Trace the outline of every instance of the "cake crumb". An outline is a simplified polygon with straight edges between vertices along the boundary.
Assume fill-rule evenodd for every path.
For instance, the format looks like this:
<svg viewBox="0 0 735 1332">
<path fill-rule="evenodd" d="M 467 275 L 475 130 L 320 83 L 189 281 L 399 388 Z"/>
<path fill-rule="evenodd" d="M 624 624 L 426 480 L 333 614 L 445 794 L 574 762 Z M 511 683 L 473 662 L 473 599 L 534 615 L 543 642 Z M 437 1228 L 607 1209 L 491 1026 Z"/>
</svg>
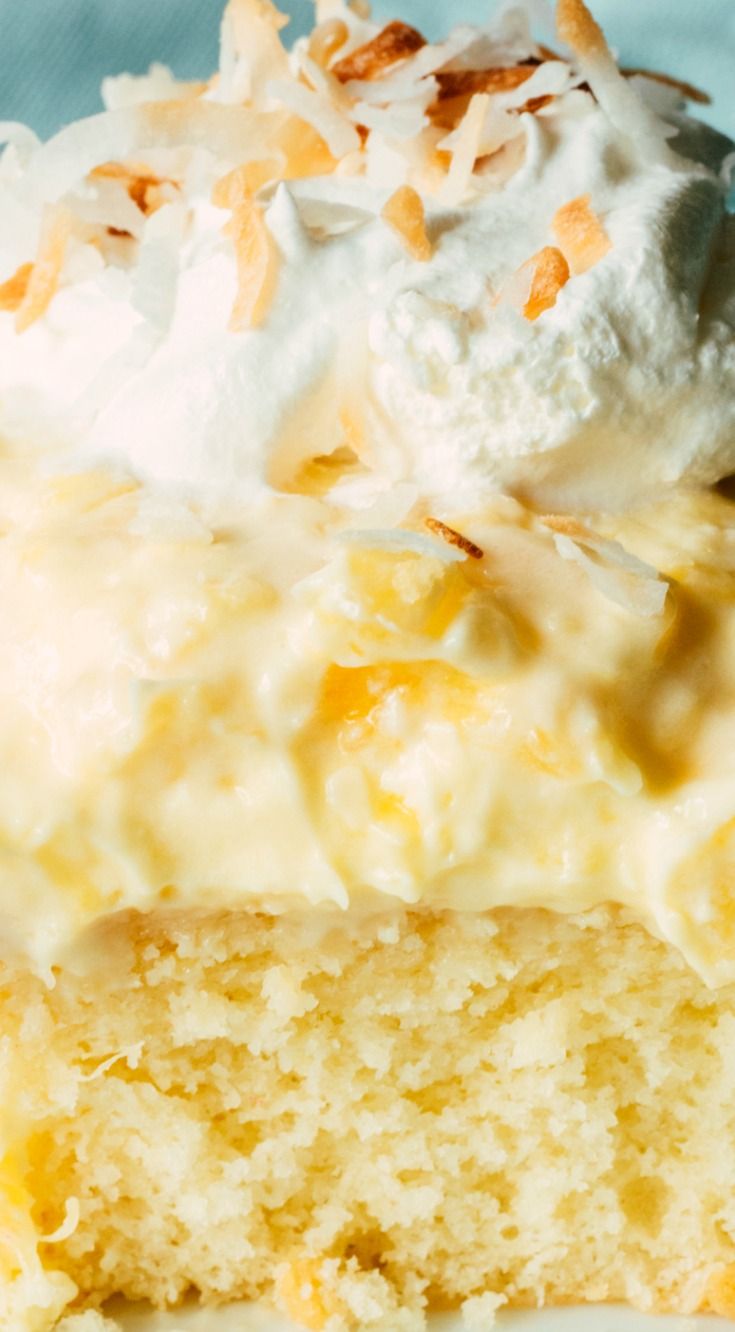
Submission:
<svg viewBox="0 0 735 1332">
<path fill-rule="evenodd" d="M 729 1264 L 714 1273 L 707 1284 L 705 1295 L 705 1305 L 706 1309 L 722 1317 L 731 1318 L 735 1317 L 735 1264 Z"/>
<path fill-rule="evenodd" d="M 56 1328 L 54 1332 L 121 1332 L 120 1324 L 116 1321 L 106 1317 L 94 1309 L 69 1315 L 63 1318 Z"/>
<path fill-rule="evenodd" d="M 488 1291 L 480 1295 L 472 1297 L 464 1301 L 461 1307 L 461 1313 L 463 1325 L 467 1332 L 485 1332 L 496 1325 L 496 1312 L 507 1303 L 507 1296 L 494 1292 Z"/>
</svg>

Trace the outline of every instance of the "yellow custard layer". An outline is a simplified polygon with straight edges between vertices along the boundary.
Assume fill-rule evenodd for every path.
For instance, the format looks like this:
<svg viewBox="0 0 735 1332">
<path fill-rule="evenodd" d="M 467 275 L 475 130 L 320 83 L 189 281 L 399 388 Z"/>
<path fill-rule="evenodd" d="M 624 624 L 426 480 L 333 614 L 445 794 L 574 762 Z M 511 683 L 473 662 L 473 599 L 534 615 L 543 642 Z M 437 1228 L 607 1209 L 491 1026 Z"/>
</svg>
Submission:
<svg viewBox="0 0 735 1332">
<path fill-rule="evenodd" d="M 47 968 L 99 917 L 121 909 L 176 905 L 373 910 L 400 903 L 479 910 L 501 905 L 541 906 L 571 913 L 608 900 L 628 906 L 655 933 L 672 940 L 711 985 L 735 979 L 735 912 L 728 891 L 735 859 L 735 530 L 732 501 L 714 492 L 677 492 L 657 506 L 624 517 L 571 521 L 500 498 L 482 513 L 440 515 L 481 551 L 468 554 L 427 527 L 423 511 L 378 532 L 328 497 L 337 469 L 309 478 L 312 495 L 271 495 L 238 519 L 214 525 L 192 507 L 103 473 L 34 480 L 7 464 L 1 487 L 0 813 L 2 946 Z"/>
</svg>

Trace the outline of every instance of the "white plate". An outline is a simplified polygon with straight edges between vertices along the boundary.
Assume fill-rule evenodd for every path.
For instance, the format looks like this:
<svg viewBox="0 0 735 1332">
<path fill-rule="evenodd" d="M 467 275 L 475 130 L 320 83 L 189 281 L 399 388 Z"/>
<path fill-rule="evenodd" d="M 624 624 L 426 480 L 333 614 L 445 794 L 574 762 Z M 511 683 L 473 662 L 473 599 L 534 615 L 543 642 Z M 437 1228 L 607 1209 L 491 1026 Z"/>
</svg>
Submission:
<svg viewBox="0 0 735 1332">
<path fill-rule="evenodd" d="M 498 1314 L 493 1332 L 729 1332 L 735 1332 L 735 1322 L 712 1317 L 651 1317 L 615 1306 L 589 1306 L 584 1308 Z M 304 1332 L 293 1324 L 255 1306 L 237 1305 L 221 1310 L 192 1309 L 169 1314 L 151 1313 L 137 1308 L 123 1313 L 119 1308 L 113 1310 L 126 1332 Z M 430 1319 L 430 1332 L 466 1332 L 461 1316 L 445 1315 Z"/>
</svg>

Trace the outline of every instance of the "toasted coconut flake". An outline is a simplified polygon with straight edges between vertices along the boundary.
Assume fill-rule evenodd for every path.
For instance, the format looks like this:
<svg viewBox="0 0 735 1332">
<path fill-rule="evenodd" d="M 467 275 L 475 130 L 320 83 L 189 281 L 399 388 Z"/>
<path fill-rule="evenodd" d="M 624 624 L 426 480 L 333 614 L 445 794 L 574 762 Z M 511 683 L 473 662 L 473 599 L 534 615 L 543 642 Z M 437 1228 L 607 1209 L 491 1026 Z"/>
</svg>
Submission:
<svg viewBox="0 0 735 1332">
<path fill-rule="evenodd" d="M 107 110 L 115 110 L 147 102 L 171 99 L 194 98 L 201 96 L 207 90 L 207 84 L 200 81 L 185 82 L 177 80 L 169 68 L 161 63 L 153 63 L 146 74 L 134 75 L 126 73 L 105 78 L 102 83 L 101 91 L 103 104 Z"/>
<path fill-rule="evenodd" d="M 90 173 L 90 180 L 103 179 L 120 181 L 129 197 L 146 217 L 171 200 L 166 196 L 179 188 L 177 182 L 167 178 L 159 177 L 145 166 L 115 162 L 105 162 L 94 168 Z"/>
<path fill-rule="evenodd" d="M 471 29 L 458 28 L 442 43 L 424 46 L 378 80 L 350 80 L 346 85 L 346 91 L 352 99 L 385 106 L 389 106 L 401 101 L 413 101 L 419 96 L 426 96 L 426 106 L 435 100 L 438 91 L 435 72 L 462 55 L 471 40 Z"/>
<path fill-rule="evenodd" d="M 354 528 L 341 531 L 337 537 L 348 544 L 390 551 L 408 552 L 437 559 L 446 564 L 459 563 L 467 558 L 467 551 L 454 544 L 413 530 L 398 528 L 375 529 L 371 528 Z"/>
<path fill-rule="evenodd" d="M 262 209 L 249 198 L 238 205 L 225 229 L 225 233 L 231 237 L 235 246 L 238 276 L 238 289 L 230 320 L 230 329 L 235 332 L 256 327 L 264 319 L 271 297 L 274 278 L 275 252 L 270 234 L 266 226 Z"/>
<path fill-rule="evenodd" d="M 460 125 L 455 133 L 451 147 L 452 160 L 446 181 L 440 192 L 441 201 L 450 205 L 458 203 L 467 191 L 476 161 L 480 155 L 483 130 L 486 116 L 490 102 L 489 94 L 474 94 Z M 445 142 L 440 147 L 447 146 Z"/>
<path fill-rule="evenodd" d="M 97 179 L 92 182 L 93 190 L 84 189 L 82 193 L 73 193 L 73 209 L 76 220 L 96 228 L 104 227 L 109 235 L 119 235 L 140 239 L 145 225 L 146 217 L 131 198 L 121 181 Z"/>
<path fill-rule="evenodd" d="M 229 0 L 228 9 L 231 15 L 237 32 L 238 27 L 243 40 L 243 46 L 247 46 L 252 37 L 253 26 L 263 24 L 277 33 L 289 23 L 289 16 L 278 10 L 272 0 Z"/>
<path fill-rule="evenodd" d="M 600 261 L 611 250 L 611 242 L 598 216 L 591 207 L 590 195 L 586 194 L 572 200 L 558 209 L 552 220 L 552 231 L 573 275 L 579 275 L 587 271 Z"/>
<path fill-rule="evenodd" d="M 123 162 L 151 149 L 202 148 L 233 164 L 241 161 L 250 152 L 260 151 L 281 118 L 276 114 L 257 114 L 240 106 L 224 106 L 206 100 L 157 102 L 100 114 L 69 125 L 45 144 L 33 155 L 25 177 L 28 198 L 37 202 L 58 200 L 81 181 L 98 165 L 107 161 Z"/>
<path fill-rule="evenodd" d="M 534 75 L 534 67 L 526 65 L 515 66 L 475 70 L 467 69 L 445 70 L 438 71 L 435 76 L 439 87 L 437 101 L 441 102 L 450 98 L 468 97 L 476 93 L 492 93 L 509 91 L 519 86 Z"/>
<path fill-rule="evenodd" d="M 557 0 L 557 26 L 560 38 L 568 43 L 576 53 L 581 70 L 606 115 L 618 131 L 634 139 L 640 152 L 651 158 L 669 161 L 672 155 L 666 144 L 669 128 L 642 99 L 632 85 L 623 77 L 610 51 L 601 28 L 592 16 L 583 0 Z"/>
<path fill-rule="evenodd" d="M 574 539 L 594 539 L 595 535 L 589 527 L 572 516 L 561 514 L 546 514 L 540 516 L 540 521 L 551 530 Z"/>
<path fill-rule="evenodd" d="M 282 155 L 278 155 L 246 162 L 235 168 L 215 182 L 211 197 L 213 205 L 220 208 L 232 210 L 252 197 L 265 185 L 282 178 L 285 161 Z"/>
<path fill-rule="evenodd" d="M 619 70 L 625 78 L 641 77 L 664 85 L 680 92 L 685 99 L 704 105 L 711 105 L 712 99 L 708 93 L 689 83 L 664 73 L 649 70 L 641 68 L 626 68 Z"/>
<path fill-rule="evenodd" d="M 349 36 L 349 30 L 344 20 L 334 17 L 318 25 L 313 31 L 309 40 L 308 48 L 309 56 L 321 67 L 328 68 L 335 54 L 344 46 Z"/>
<path fill-rule="evenodd" d="M 555 305 L 558 294 L 570 277 L 569 265 L 560 250 L 548 245 L 538 252 L 518 271 L 523 274 L 530 272 L 531 276 L 530 290 L 522 311 L 525 318 L 530 321 L 535 321 L 542 313 Z"/>
<path fill-rule="evenodd" d="M 146 221 L 137 259 L 132 289 L 132 306 L 161 338 L 169 331 L 175 313 L 180 266 L 181 244 L 186 217 L 185 205 L 179 203 L 166 205 Z"/>
<path fill-rule="evenodd" d="M 381 216 L 399 236 L 409 254 L 417 261 L 425 262 L 431 259 L 433 252 L 433 247 L 426 231 L 424 205 L 417 191 L 409 185 L 403 185 L 394 192 L 383 207 Z"/>
<path fill-rule="evenodd" d="M 647 618 L 660 614 L 664 607 L 669 586 L 660 576 L 657 570 L 630 554 L 620 543 L 600 538 L 593 534 L 569 536 L 558 530 L 553 535 L 555 547 L 562 558 L 578 565 L 588 576 L 592 584 L 607 598 L 629 612 Z"/>
<path fill-rule="evenodd" d="M 275 141 L 275 146 L 284 156 L 285 162 L 281 178 L 285 180 L 331 175 L 337 166 L 337 160 L 329 150 L 323 138 L 313 126 L 297 115 L 288 117 L 281 127 Z"/>
<path fill-rule="evenodd" d="M 38 252 L 30 274 L 25 294 L 16 311 L 15 322 L 16 331 L 21 334 L 45 314 L 57 290 L 72 225 L 71 212 L 61 204 L 47 208 L 42 225 Z"/>
<path fill-rule="evenodd" d="M 556 96 L 566 93 L 575 82 L 579 82 L 568 63 L 560 60 L 545 61 L 532 68 L 530 78 L 517 88 L 503 96 L 502 105 L 519 113 L 527 103 L 543 98 Z"/>
<path fill-rule="evenodd" d="M 378 78 L 388 70 L 426 45 L 426 39 L 416 29 L 405 23 L 397 20 L 390 23 L 370 41 L 359 47 L 333 65 L 333 72 L 340 81 L 362 80 L 371 81 Z"/>
<path fill-rule="evenodd" d="M 333 157 L 338 160 L 361 148 L 361 141 L 356 129 L 336 107 L 323 95 L 296 82 L 288 80 L 275 80 L 268 86 L 271 95 L 312 126 L 324 141 Z"/>
<path fill-rule="evenodd" d="M 442 127 L 451 129 L 461 121 L 467 110 L 471 97 L 481 93 L 496 94 L 512 91 L 530 79 L 535 74 L 535 68 L 527 66 L 513 66 L 479 70 L 463 69 L 438 71 L 435 76 L 438 87 L 438 96 L 428 110 L 432 121 Z"/>
<path fill-rule="evenodd" d="M 557 28 L 560 39 L 565 42 L 579 55 L 594 56 L 609 56 L 609 50 L 603 31 L 587 7 L 583 0 L 558 0 L 557 9 Z"/>
<path fill-rule="evenodd" d="M 449 544 L 457 547 L 470 557 L 476 560 L 484 559 L 484 552 L 482 548 L 458 531 L 440 520 L 428 515 L 425 519 L 425 524 L 431 531 Z"/>
<path fill-rule="evenodd" d="M 514 109 L 518 115 L 525 113 L 535 114 L 549 105 L 555 100 L 555 94 L 547 94 L 530 98 L 519 107 Z"/>
<path fill-rule="evenodd" d="M 223 76 L 220 91 L 226 98 L 260 106 L 266 86 L 270 80 L 286 76 L 288 69 L 287 55 L 278 33 L 289 21 L 288 17 L 279 12 L 271 0 L 230 0 L 223 18 L 223 32 L 231 42 L 234 61 L 231 68 L 219 70 Z"/>
<path fill-rule="evenodd" d="M 0 311 L 11 312 L 16 312 L 25 298 L 33 268 L 33 263 L 25 263 L 19 267 L 11 277 L 0 285 Z"/>
<path fill-rule="evenodd" d="M 359 131 L 364 131 L 366 136 L 374 130 L 388 142 L 403 141 L 415 141 L 429 123 L 420 100 L 416 103 L 406 101 L 390 107 L 380 107 L 357 101 L 354 107 L 353 115 L 358 124 Z"/>
</svg>

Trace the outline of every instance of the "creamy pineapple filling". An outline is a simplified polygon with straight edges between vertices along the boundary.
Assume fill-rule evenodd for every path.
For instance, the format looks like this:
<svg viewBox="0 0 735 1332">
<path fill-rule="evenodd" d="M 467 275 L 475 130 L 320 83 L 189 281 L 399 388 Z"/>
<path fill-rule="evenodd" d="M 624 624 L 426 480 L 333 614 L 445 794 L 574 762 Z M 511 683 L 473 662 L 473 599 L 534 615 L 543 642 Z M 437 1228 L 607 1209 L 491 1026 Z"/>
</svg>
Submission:
<svg viewBox="0 0 735 1332">
<path fill-rule="evenodd" d="M 676 944 L 710 984 L 735 979 L 735 956 L 725 880 L 732 820 L 735 717 L 735 558 L 731 500 L 705 492 L 682 493 L 626 517 L 581 520 L 536 513 L 509 497 L 443 524 L 415 515 L 400 529 L 361 529 L 328 497 L 272 496 L 242 521 L 219 530 L 194 509 L 99 473 L 34 484 L 16 476 L 4 486 L 0 573 L 4 611 L 0 701 L 12 723 L 4 728 L 0 812 L 5 870 L 0 883 L 3 938 L 42 969 L 50 967 L 101 914 L 131 908 L 240 905 L 279 912 L 307 902 L 323 910 L 373 910 L 401 904 L 480 910 L 501 905 L 545 906 L 573 912 L 610 900 L 627 906 L 658 935 Z"/>
</svg>

